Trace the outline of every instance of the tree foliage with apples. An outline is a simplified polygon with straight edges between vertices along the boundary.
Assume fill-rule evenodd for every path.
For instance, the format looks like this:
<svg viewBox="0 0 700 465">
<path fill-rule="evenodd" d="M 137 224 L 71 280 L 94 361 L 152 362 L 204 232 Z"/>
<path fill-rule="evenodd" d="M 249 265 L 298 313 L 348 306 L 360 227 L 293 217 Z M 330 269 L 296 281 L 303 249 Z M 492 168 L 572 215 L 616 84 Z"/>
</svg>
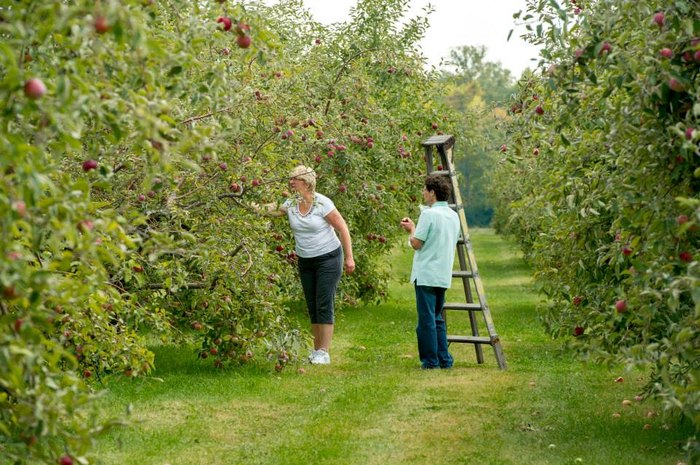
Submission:
<svg viewBox="0 0 700 465">
<path fill-rule="evenodd" d="M 500 165 L 494 176 L 493 194 L 498 200 L 497 228 L 516 237 L 534 267 L 539 287 L 548 300 L 541 316 L 550 335 L 564 338 L 592 360 L 622 362 L 647 369 L 650 374 L 644 395 L 661 397 L 670 411 L 679 411 L 700 428 L 700 196 L 700 6 L 697 1 L 576 1 L 564 2 L 536 1 L 519 17 L 529 26 L 529 40 L 542 46 L 540 69 L 520 79 L 518 96 L 512 103 Z M 688 443 L 697 452 L 697 442 Z"/>
<path fill-rule="evenodd" d="M 39 2 L 27 0 L 0 5 L 0 250 L 0 462 L 16 464 L 91 463 L 90 450 L 94 436 L 124 421 L 101 418 L 94 409 L 95 386 L 115 376 L 137 377 L 148 374 L 155 364 L 142 332 L 196 347 L 192 354 L 217 367 L 234 366 L 254 359 L 269 360 L 278 370 L 294 359 L 306 336 L 286 318 L 287 301 L 301 299 L 291 233 L 285 219 L 269 219 L 250 205 L 284 201 L 289 170 L 300 162 L 317 170 L 319 191 L 331 197 L 350 226 L 358 271 L 343 280 L 340 298 L 346 303 L 380 300 L 386 293 L 386 275 L 379 264 L 399 232 L 398 219 L 415 207 L 425 174 L 420 141 L 437 132 L 450 131 L 454 122 L 449 112 L 437 104 L 435 78 L 425 72 L 416 45 L 428 25 L 425 17 L 404 19 L 409 4 L 406 0 L 360 1 L 347 21 L 327 28 L 311 20 L 300 1 L 286 1 L 272 7 L 222 1 L 109 1 Z"/>
</svg>

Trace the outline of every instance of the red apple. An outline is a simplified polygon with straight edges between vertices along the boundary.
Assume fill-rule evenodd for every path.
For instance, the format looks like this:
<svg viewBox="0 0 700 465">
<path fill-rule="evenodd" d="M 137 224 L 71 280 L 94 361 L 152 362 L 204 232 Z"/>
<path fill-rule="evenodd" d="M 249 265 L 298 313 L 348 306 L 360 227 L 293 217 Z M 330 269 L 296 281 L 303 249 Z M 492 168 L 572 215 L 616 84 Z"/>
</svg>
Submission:
<svg viewBox="0 0 700 465">
<path fill-rule="evenodd" d="M 681 214 L 676 218 L 677 224 L 681 225 L 687 223 L 689 219 L 687 215 L 683 214 Z"/>
<path fill-rule="evenodd" d="M 195 323 L 192 323 L 192 328 L 197 331 L 203 330 L 202 329 L 203 327 L 201 323 L 197 322 L 193 322 Z"/>
<path fill-rule="evenodd" d="M 348 192 L 347 191 L 347 186 L 345 184 L 341 184 L 339 187 L 339 191 L 342 193 Z"/>
<path fill-rule="evenodd" d="M 662 48 L 659 53 L 662 57 L 667 58 L 669 59 L 673 57 L 674 53 L 673 53 L 672 49 L 668 48 Z"/>
<path fill-rule="evenodd" d="M 223 29 L 224 31 L 228 31 L 231 29 L 232 25 L 232 21 L 231 19 L 227 17 L 222 16 L 217 18 L 216 22 L 218 23 L 222 23 L 223 25 Z"/>
<path fill-rule="evenodd" d="M 58 465 L 73 465 L 73 460 L 70 456 L 66 455 L 62 455 L 64 456 L 61 456 L 58 463 L 60 464 Z"/>
<path fill-rule="evenodd" d="M 572 301 L 573 305 L 577 306 L 580 305 L 583 299 L 583 297 L 578 295 L 574 297 Z"/>
<path fill-rule="evenodd" d="M 602 54 L 611 52 L 612 48 L 611 44 L 608 42 L 604 42 L 599 53 Z"/>
<path fill-rule="evenodd" d="M 92 372 L 90 370 L 86 369 L 85 369 L 83 373 L 83 377 L 86 378 L 90 378 L 92 376 Z"/>
<path fill-rule="evenodd" d="M 660 28 L 664 26 L 665 20 L 665 16 L 664 12 L 657 12 L 653 17 L 653 22 Z"/>
<path fill-rule="evenodd" d="M 24 86 L 24 90 L 25 96 L 32 100 L 35 100 L 40 98 L 45 94 L 47 89 L 44 84 L 40 79 L 36 78 L 31 78 L 25 82 Z"/>
<path fill-rule="evenodd" d="M 583 335 L 585 329 L 579 326 L 577 326 L 574 328 L 573 335 L 576 337 Z"/>
<path fill-rule="evenodd" d="M 218 165 L 218 166 L 222 171 L 226 171 L 227 169 L 227 164 L 224 162 L 223 162 Z"/>
<path fill-rule="evenodd" d="M 679 255 L 679 259 L 684 262 L 687 263 L 693 261 L 693 256 L 691 252 L 687 251 L 682 251 Z"/>
<path fill-rule="evenodd" d="M 85 160 L 82 165 L 82 169 L 86 172 L 90 171 L 97 168 L 98 164 L 99 163 L 95 160 Z"/>
<path fill-rule="evenodd" d="M 111 29 L 111 27 L 108 22 L 106 17 L 102 16 L 99 16 L 95 18 L 94 23 L 94 27 L 95 31 L 99 34 L 103 34 L 107 32 Z"/>
<path fill-rule="evenodd" d="M 535 113 L 539 115 L 543 115 L 545 112 L 542 106 L 538 105 L 535 109 Z"/>
<path fill-rule="evenodd" d="M 12 203 L 12 207 L 15 212 L 21 217 L 24 217 L 26 213 L 26 205 L 24 201 L 16 201 Z"/>
<path fill-rule="evenodd" d="M 615 308 L 618 313 L 625 313 L 627 310 L 627 302 L 624 300 L 617 300 L 615 304 Z"/>
<path fill-rule="evenodd" d="M 508 145 L 505 144 L 501 145 L 500 150 L 503 154 L 504 153 L 507 151 L 507 146 Z"/>
<path fill-rule="evenodd" d="M 240 36 L 245 35 L 246 31 L 250 31 L 250 26 L 247 24 L 242 22 L 238 22 L 235 29 L 236 34 Z"/>
<path fill-rule="evenodd" d="M 438 129 L 438 124 L 434 122 L 431 125 L 432 129 Z"/>
<path fill-rule="evenodd" d="M 280 252 L 284 250 L 284 246 L 280 244 L 281 245 L 277 245 L 275 249 L 278 252 Z"/>
<path fill-rule="evenodd" d="M 668 82 L 668 87 L 672 90 L 676 92 L 682 92 L 686 89 L 682 82 L 679 81 L 675 78 L 671 78 Z"/>
<path fill-rule="evenodd" d="M 627 246 L 624 246 L 622 250 L 623 255 L 628 256 L 632 254 L 633 252 L 633 250 Z"/>
<path fill-rule="evenodd" d="M 251 37 L 246 35 L 242 35 L 237 37 L 236 41 L 239 47 L 245 49 L 249 48 L 251 44 Z"/>
<path fill-rule="evenodd" d="M 14 328 L 15 332 L 19 333 L 21 330 L 23 326 L 24 321 L 20 318 L 18 318 L 14 323 Z"/>
<path fill-rule="evenodd" d="M 261 185 L 261 180 L 257 179 L 253 179 L 251 183 L 254 187 Z"/>
<path fill-rule="evenodd" d="M 209 352 L 212 355 L 217 355 L 218 353 L 218 349 L 216 347 L 212 347 Z"/>
<path fill-rule="evenodd" d="M 233 182 L 229 187 L 229 189 L 233 192 L 238 192 L 241 190 L 241 186 L 237 183 Z"/>
<path fill-rule="evenodd" d="M 687 140 L 692 140 L 694 135 L 695 129 L 691 127 L 687 127 L 685 131 L 685 136 Z"/>
<path fill-rule="evenodd" d="M 83 220 L 78 223 L 78 229 L 84 232 L 88 232 L 92 230 L 94 227 L 94 223 L 90 220 Z"/>
</svg>

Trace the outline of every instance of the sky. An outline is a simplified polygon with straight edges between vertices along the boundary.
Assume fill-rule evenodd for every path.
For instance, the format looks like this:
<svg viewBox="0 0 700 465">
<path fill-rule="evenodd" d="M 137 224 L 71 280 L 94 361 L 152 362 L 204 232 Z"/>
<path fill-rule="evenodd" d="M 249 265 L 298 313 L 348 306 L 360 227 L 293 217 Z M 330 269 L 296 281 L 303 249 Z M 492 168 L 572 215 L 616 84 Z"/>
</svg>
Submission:
<svg viewBox="0 0 700 465">
<path fill-rule="evenodd" d="M 420 45 L 429 65 L 438 66 L 442 57 L 448 57 L 450 48 L 466 45 L 479 46 L 484 45 L 487 49 L 486 60 L 494 62 L 499 62 L 517 78 L 526 67 L 535 68 L 538 56 L 538 49 L 518 37 L 525 31 L 523 26 L 518 26 L 513 18 L 513 13 L 525 9 L 525 0 L 411 0 L 410 16 L 415 16 L 422 13 L 424 7 L 429 3 L 433 6 L 434 12 L 428 16 L 430 27 Z M 304 0 L 305 5 L 319 22 L 326 24 L 344 21 L 348 15 L 350 8 L 356 4 L 356 0 Z M 510 29 L 515 29 L 510 40 L 507 40 Z"/>
</svg>

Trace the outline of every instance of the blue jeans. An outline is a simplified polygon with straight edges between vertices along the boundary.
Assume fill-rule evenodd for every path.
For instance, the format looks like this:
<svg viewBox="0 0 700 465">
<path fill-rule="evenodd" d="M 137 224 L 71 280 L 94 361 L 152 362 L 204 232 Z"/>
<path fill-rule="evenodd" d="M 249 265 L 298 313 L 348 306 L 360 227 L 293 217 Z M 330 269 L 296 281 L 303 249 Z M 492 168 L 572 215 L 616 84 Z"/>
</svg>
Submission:
<svg viewBox="0 0 700 465">
<path fill-rule="evenodd" d="M 446 290 L 445 288 L 415 285 L 415 290 L 418 318 L 418 322 L 416 330 L 418 345 L 419 355 L 423 368 L 450 368 L 453 364 L 453 359 L 448 350 L 446 324 L 442 314 Z"/>
</svg>

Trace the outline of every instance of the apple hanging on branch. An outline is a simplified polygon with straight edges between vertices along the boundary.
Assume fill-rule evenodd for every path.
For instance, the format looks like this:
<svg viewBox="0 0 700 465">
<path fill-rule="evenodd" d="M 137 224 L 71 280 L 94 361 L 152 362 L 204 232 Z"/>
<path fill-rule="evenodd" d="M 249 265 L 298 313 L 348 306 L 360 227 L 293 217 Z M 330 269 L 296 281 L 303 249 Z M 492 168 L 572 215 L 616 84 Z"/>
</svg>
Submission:
<svg viewBox="0 0 700 465">
<path fill-rule="evenodd" d="M 42 97 L 46 92 L 46 87 L 40 79 L 36 78 L 31 78 L 25 82 L 24 87 L 24 92 L 26 97 L 32 100 L 36 100 Z"/>
</svg>

